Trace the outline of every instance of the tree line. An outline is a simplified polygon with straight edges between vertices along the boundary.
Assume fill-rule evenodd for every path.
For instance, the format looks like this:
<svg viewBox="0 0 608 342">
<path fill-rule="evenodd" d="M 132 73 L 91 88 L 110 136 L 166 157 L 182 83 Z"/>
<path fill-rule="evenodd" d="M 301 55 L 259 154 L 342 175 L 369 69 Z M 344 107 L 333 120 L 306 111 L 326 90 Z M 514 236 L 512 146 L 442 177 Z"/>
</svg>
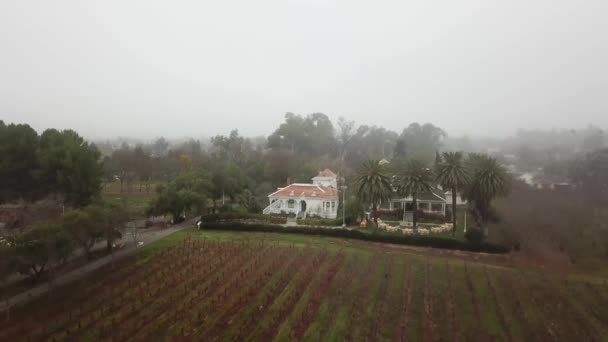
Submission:
<svg viewBox="0 0 608 342">
<path fill-rule="evenodd" d="M 102 165 L 100 154 L 95 145 L 86 141 L 74 131 L 70 130 L 59 131 L 54 129 L 47 129 L 40 135 L 28 125 L 20 124 L 6 124 L 0 120 L 0 203 L 21 199 L 32 200 L 39 199 L 51 193 L 60 195 L 67 206 L 81 207 L 91 203 L 92 199 L 98 195 L 101 187 Z"/>
<path fill-rule="evenodd" d="M 506 193 L 509 187 L 501 155 L 496 158 L 481 154 L 447 151 L 468 144 L 465 140 L 453 146 L 447 144 L 449 138 L 442 129 L 431 124 L 412 123 L 399 132 L 376 126 L 360 125 L 342 118 L 334 124 L 324 113 L 301 115 L 287 113 L 283 123 L 268 137 L 253 138 L 243 137 L 237 130 L 202 141 L 191 139 L 174 144 L 162 137 L 148 144 L 125 144 L 90 143 L 71 130 L 48 129 L 39 134 L 28 125 L 0 123 L 0 203 L 21 199 L 31 201 L 53 194 L 59 195 L 67 209 L 61 221 L 38 227 L 30 236 L 20 236 L 11 243 L 13 247 L 20 246 L 20 252 L 51 250 L 31 247 L 40 241 L 57 249 L 52 255 L 46 252 L 47 260 L 63 260 L 67 250 L 80 248 L 86 255 L 93 241 L 109 240 L 118 236 L 106 227 L 114 226 L 120 229 L 122 219 L 110 219 L 112 213 L 121 213 L 120 209 L 107 210 L 109 205 L 99 200 L 103 183 L 120 182 L 123 191 L 155 191 L 158 195 L 148 210 L 149 215 L 169 214 L 177 221 L 184 215 L 230 209 L 236 205 L 241 210 L 259 213 L 267 203 L 267 195 L 288 182 L 307 182 L 321 169 L 328 167 L 340 173 L 341 180 L 356 187 L 360 197 L 346 202 L 347 211 L 361 211 L 360 198 L 372 206 L 393 193 L 416 196 L 432 185 L 439 185 L 468 199 L 479 227 L 487 227 L 495 214 L 493 200 Z M 577 185 L 595 192 L 599 198 L 606 198 L 606 175 L 608 155 L 605 149 L 595 149 L 581 156 L 571 174 Z M 32 272 L 47 269 L 32 261 L 35 255 L 23 256 L 16 258 L 21 266 L 28 265 Z M 593 136 L 582 141 L 589 148 L 601 146 L 601 134 L 595 131 Z M 378 174 L 378 179 L 363 180 Z M 140 189 L 132 189 L 137 182 Z"/>
<path fill-rule="evenodd" d="M 92 258 L 92 248 L 99 242 L 105 242 L 105 253 L 112 253 L 115 241 L 121 238 L 125 230 L 125 224 L 128 220 L 128 216 L 122 207 L 112 204 L 97 202 L 82 208 L 69 210 L 64 216 L 61 222 L 41 223 L 34 227 L 23 232 L 5 237 L 0 243 L 0 281 L 4 281 L 12 274 L 16 272 L 27 276 L 34 281 L 38 281 L 44 274 L 53 274 L 54 270 L 62 266 L 79 251 L 87 260 Z"/>
</svg>

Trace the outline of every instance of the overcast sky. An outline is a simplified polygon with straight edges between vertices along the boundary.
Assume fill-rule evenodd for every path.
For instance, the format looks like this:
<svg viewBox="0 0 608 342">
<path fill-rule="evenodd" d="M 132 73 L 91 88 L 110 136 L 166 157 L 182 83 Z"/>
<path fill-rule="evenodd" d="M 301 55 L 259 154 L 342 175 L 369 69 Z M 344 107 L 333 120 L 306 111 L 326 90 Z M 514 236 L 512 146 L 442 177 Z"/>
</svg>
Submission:
<svg viewBox="0 0 608 342">
<path fill-rule="evenodd" d="M 246 1 L 75 0 L 1 0 L 0 5 L 0 119 L 11 122 L 27 122 L 37 129 L 49 127 L 74 128 L 87 137 L 210 136 L 237 128 L 245 135 L 269 134 L 282 120 L 285 112 L 305 113 L 324 112 L 334 119 L 344 116 L 362 124 L 374 124 L 397 130 L 414 121 L 435 123 L 453 135 L 510 135 L 518 128 L 579 128 L 591 124 L 608 128 L 608 0 L 484 0 L 358 1 L 306 0 Z"/>
</svg>

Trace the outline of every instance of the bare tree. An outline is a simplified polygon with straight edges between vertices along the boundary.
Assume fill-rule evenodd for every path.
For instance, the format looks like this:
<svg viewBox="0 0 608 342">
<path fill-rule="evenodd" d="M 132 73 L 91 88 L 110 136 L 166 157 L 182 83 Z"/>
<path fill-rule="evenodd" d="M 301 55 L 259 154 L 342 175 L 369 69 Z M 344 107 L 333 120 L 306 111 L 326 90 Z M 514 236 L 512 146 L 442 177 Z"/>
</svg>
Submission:
<svg viewBox="0 0 608 342">
<path fill-rule="evenodd" d="M 348 145 L 352 139 L 355 133 L 355 122 L 347 120 L 343 117 L 339 117 L 337 124 L 339 128 L 338 138 L 340 149 L 340 160 L 342 171 L 344 168 L 345 159 Z"/>
</svg>

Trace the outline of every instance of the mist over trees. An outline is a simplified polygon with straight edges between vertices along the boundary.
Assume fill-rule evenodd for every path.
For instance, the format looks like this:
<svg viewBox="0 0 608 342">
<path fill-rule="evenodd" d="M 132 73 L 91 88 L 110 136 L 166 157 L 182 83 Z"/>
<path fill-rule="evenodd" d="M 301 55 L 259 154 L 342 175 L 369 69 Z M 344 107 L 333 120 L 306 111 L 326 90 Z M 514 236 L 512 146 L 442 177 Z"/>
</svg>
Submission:
<svg viewBox="0 0 608 342">
<path fill-rule="evenodd" d="M 346 206 L 349 211 L 359 211 L 366 205 L 353 195 L 360 168 L 367 160 L 387 160 L 395 168 L 415 163 L 441 166 L 434 173 L 444 175 L 435 180 L 447 189 L 459 189 L 458 179 L 487 176 L 481 183 L 466 188 L 472 191 L 463 195 L 470 200 L 477 225 L 490 228 L 490 239 L 496 239 L 526 248 L 523 239 L 532 239 L 535 235 L 507 227 L 527 225 L 503 213 L 510 211 L 520 213 L 518 219 L 528 218 L 535 222 L 536 212 L 525 210 L 525 202 L 511 202 L 545 182 L 570 184 L 569 197 L 594 208 L 607 200 L 608 151 L 603 131 L 593 125 L 581 130 L 547 131 L 520 131 L 514 137 L 494 138 L 452 137 L 436 125 L 429 123 L 410 123 L 400 131 L 376 126 L 360 125 L 343 117 L 334 122 L 322 112 L 304 115 L 287 113 L 284 119 L 268 137 L 245 137 L 236 130 L 206 139 L 169 139 L 162 137 L 149 141 L 126 138 L 89 143 L 72 130 L 60 131 L 49 129 L 39 134 L 26 124 L 0 124 L 0 201 L 6 203 L 20 200 L 33 201 L 51 194 L 60 196 L 67 207 L 65 233 L 77 245 L 85 249 L 94 241 L 115 239 L 117 233 L 91 223 L 90 218 L 107 206 L 98 202 L 101 187 L 117 181 L 123 193 L 143 192 L 154 193 L 157 199 L 148 210 L 149 215 L 170 214 L 176 222 L 181 216 L 208 211 L 229 210 L 235 205 L 250 212 L 259 213 L 268 203 L 268 194 L 290 182 L 308 182 L 320 169 L 329 168 L 337 172 L 352 191 Z M 529 172 L 537 183 L 526 187 L 515 186 L 512 194 L 504 197 L 504 186 L 492 182 L 489 176 L 505 167 L 514 179 Z M 485 161 L 483 155 L 466 176 L 450 172 L 458 165 L 476 159 L 469 153 L 481 153 L 493 157 Z M 462 152 L 460 159 L 456 158 L 443 152 Z M 495 195 L 500 199 L 489 203 L 486 199 Z M 413 183 L 408 181 L 409 193 L 413 192 Z M 410 180 L 420 178 L 412 171 Z M 417 182 L 416 187 L 423 188 L 426 183 Z M 566 241 L 557 234 L 554 241 Z M 553 196 L 556 192 L 542 192 L 547 196 Z M 556 206 L 566 203 L 555 200 Z"/>
</svg>

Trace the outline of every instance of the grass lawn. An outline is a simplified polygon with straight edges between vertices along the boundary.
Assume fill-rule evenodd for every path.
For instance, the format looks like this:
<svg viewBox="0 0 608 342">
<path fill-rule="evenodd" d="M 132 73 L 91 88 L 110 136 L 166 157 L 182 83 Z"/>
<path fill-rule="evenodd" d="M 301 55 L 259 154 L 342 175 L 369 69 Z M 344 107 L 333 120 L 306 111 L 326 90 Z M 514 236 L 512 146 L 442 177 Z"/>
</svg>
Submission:
<svg viewBox="0 0 608 342">
<path fill-rule="evenodd" d="M 116 181 L 114 182 L 104 184 L 102 191 L 102 198 L 107 201 L 115 204 L 124 205 L 129 215 L 130 219 L 140 219 L 145 217 L 145 213 L 151 202 L 155 199 L 157 195 L 155 191 L 156 184 L 152 184 L 147 187 L 143 184 L 133 184 L 130 188 L 125 184 L 123 187 L 123 191 L 121 192 L 120 182 Z"/>
<path fill-rule="evenodd" d="M 119 264 L 114 270 L 105 269 L 86 280 L 55 291 L 52 296 L 41 299 L 15 311 L 11 321 L 0 324 L 0 339 L 88 340 L 163 339 L 281 341 L 400 340 L 601 340 L 608 336 L 608 290 L 599 277 L 591 281 L 575 277 L 544 273 L 532 268 L 517 268 L 508 255 L 489 255 L 390 245 L 334 238 L 288 234 L 188 230 L 180 232 L 142 248 L 136 256 Z"/>
</svg>

